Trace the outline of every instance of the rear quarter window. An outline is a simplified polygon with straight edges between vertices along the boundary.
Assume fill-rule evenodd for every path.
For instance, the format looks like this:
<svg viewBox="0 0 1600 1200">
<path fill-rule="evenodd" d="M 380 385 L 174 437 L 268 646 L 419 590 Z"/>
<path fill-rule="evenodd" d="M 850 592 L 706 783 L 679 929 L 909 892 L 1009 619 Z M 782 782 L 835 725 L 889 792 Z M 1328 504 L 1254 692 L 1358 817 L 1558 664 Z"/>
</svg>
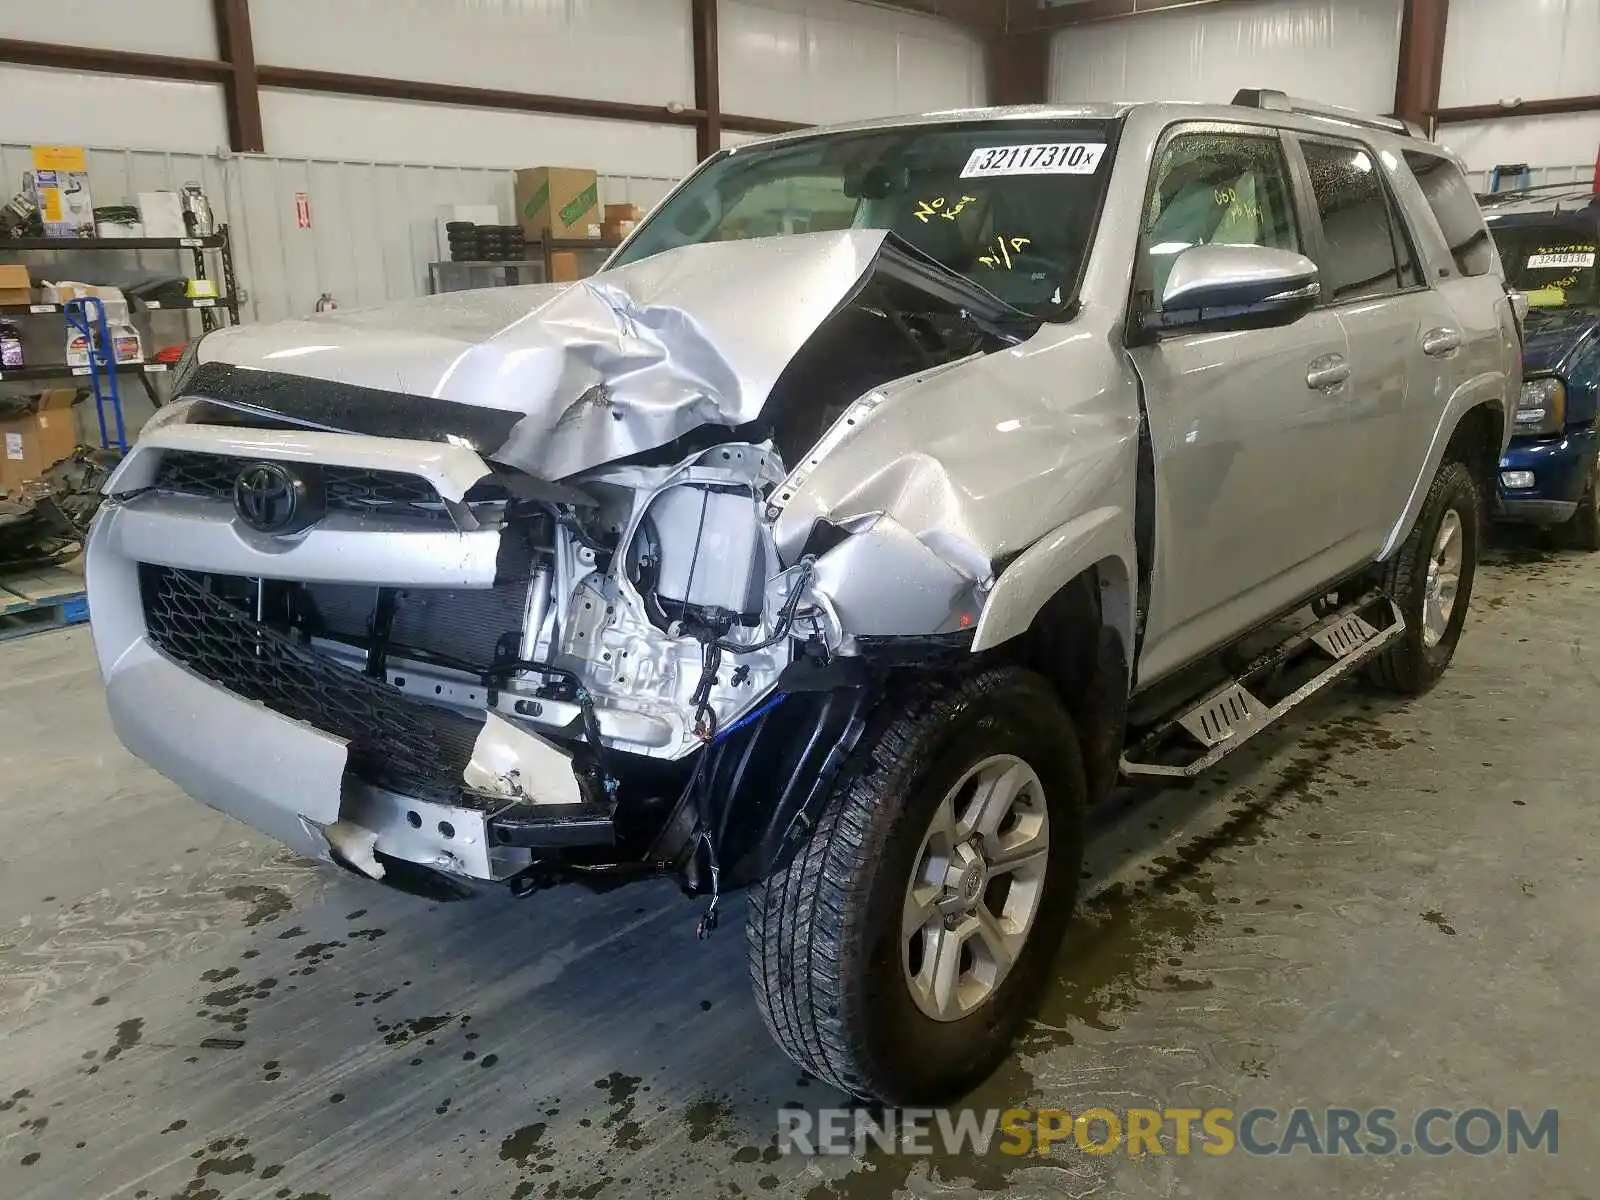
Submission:
<svg viewBox="0 0 1600 1200">
<path fill-rule="evenodd" d="M 1493 270 L 1494 258 L 1492 244 L 1475 195 L 1460 169 L 1449 159 L 1419 151 L 1405 151 L 1405 159 L 1420 185 L 1448 244 L 1457 269 L 1462 275 L 1475 276 L 1488 274 Z"/>
</svg>

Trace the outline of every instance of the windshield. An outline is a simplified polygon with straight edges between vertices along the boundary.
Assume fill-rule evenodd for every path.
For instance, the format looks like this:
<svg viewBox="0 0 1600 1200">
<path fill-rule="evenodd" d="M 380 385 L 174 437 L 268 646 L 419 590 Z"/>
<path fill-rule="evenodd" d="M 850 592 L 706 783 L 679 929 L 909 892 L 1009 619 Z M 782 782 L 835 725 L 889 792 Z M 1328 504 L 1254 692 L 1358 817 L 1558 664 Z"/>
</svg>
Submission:
<svg viewBox="0 0 1600 1200">
<path fill-rule="evenodd" d="M 1600 276 L 1597 272 L 1597 230 L 1595 224 L 1569 221 L 1535 225 L 1521 224 L 1491 228 L 1511 286 L 1528 293 L 1531 307 L 1600 307 Z"/>
<path fill-rule="evenodd" d="M 1006 121 L 897 128 L 825 135 L 736 151 L 710 163 L 655 212 L 615 261 L 617 266 L 689 244 L 856 228 L 889 230 L 923 253 L 1033 316 L 1054 317 L 1073 297 L 1110 167 L 1111 121 L 1033 122 Z"/>
</svg>

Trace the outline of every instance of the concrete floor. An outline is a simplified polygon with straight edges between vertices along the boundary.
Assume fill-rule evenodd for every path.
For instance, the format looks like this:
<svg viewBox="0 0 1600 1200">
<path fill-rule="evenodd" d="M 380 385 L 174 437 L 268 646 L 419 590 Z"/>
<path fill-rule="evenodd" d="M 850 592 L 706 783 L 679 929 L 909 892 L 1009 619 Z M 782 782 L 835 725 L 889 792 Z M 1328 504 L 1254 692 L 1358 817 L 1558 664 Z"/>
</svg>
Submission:
<svg viewBox="0 0 1600 1200">
<path fill-rule="evenodd" d="M 48 634 L 0 646 L 0 1196 L 7 1200 L 474 1197 L 737 1196 L 1295 1196 L 1594 1196 L 1599 1189 L 1592 1113 L 1600 1056 L 1586 1036 L 1600 1002 L 1595 895 L 1600 866 L 1591 706 L 1600 690 L 1587 634 L 1600 606 L 1600 558 L 1506 550 L 1482 572 L 1465 641 L 1450 676 L 1425 700 L 1398 705 L 1344 686 L 1185 793 L 1121 797 L 1095 822 L 1092 899 L 1060 959 L 1058 985 L 1018 1055 L 971 1100 L 976 1106 L 1389 1106 L 1408 1116 L 1428 1106 L 1562 1109 L 1560 1155 L 1424 1158 L 1093 1157 L 1060 1148 L 1048 1159 L 869 1156 L 866 1161 L 776 1155 L 775 1109 L 838 1103 L 770 1046 L 747 990 L 738 910 L 708 944 L 692 938 L 697 910 L 667 885 L 434 906 L 301 861 L 193 802 L 120 750 L 106 725 L 86 631 Z"/>
</svg>

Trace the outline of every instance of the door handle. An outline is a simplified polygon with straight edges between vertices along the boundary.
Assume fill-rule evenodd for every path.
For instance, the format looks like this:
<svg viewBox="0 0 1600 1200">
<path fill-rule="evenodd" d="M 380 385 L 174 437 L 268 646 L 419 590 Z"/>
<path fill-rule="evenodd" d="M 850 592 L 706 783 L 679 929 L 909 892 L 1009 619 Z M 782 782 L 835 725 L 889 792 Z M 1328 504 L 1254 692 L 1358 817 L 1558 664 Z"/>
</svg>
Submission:
<svg viewBox="0 0 1600 1200">
<path fill-rule="evenodd" d="M 1422 338 L 1422 348 L 1425 354 L 1436 357 L 1447 356 L 1459 349 L 1462 343 L 1462 336 L 1460 330 L 1444 327 L 1440 327 L 1426 331 Z"/>
<path fill-rule="evenodd" d="M 1351 377 L 1351 368 L 1349 362 L 1342 354 L 1328 354 L 1314 359 L 1308 366 L 1306 380 L 1308 387 L 1318 390 L 1331 392 L 1342 386 Z"/>
</svg>

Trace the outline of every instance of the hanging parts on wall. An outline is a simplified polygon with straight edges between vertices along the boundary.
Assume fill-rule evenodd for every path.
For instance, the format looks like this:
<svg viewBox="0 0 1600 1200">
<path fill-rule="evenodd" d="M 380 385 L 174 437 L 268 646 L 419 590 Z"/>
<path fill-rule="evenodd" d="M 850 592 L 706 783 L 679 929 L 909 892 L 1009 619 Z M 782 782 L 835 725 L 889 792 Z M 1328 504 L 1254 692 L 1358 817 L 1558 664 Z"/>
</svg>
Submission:
<svg viewBox="0 0 1600 1200">
<path fill-rule="evenodd" d="M 315 305 L 315 311 L 318 313 L 329 311 L 337 310 L 338 304 L 330 292 L 323 292 L 319 297 Z"/>
</svg>

